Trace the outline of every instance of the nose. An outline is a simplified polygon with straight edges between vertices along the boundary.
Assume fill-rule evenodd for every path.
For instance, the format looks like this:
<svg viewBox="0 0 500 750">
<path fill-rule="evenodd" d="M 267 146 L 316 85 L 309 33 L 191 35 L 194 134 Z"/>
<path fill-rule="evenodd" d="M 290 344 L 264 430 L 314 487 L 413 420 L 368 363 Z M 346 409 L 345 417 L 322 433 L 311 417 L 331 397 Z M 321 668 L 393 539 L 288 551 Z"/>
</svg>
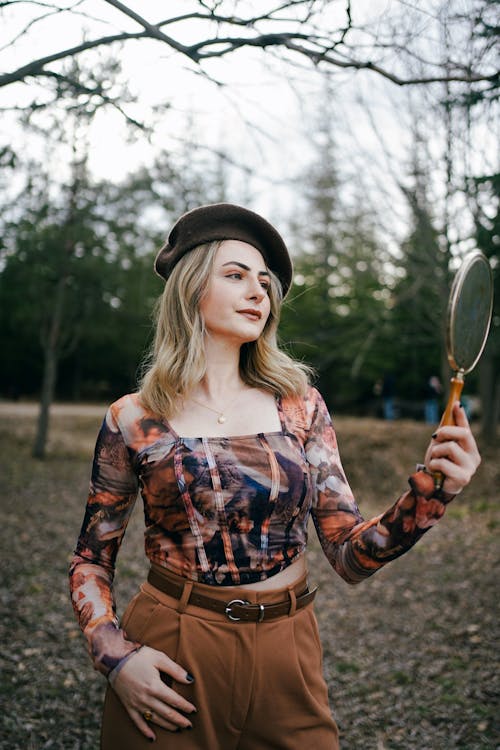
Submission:
<svg viewBox="0 0 500 750">
<path fill-rule="evenodd" d="M 247 298 L 260 302 L 266 296 L 267 292 L 262 286 L 260 279 L 256 278 L 249 278 L 249 285 L 247 293 Z"/>
</svg>

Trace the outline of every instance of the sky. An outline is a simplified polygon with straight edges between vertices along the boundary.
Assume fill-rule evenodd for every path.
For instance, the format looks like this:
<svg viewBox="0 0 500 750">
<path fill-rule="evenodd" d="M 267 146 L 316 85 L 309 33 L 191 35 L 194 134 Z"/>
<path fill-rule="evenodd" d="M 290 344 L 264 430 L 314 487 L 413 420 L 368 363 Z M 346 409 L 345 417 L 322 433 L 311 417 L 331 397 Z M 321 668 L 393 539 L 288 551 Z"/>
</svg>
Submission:
<svg viewBox="0 0 500 750">
<path fill-rule="evenodd" d="M 249 169 L 232 171 L 234 202 L 251 201 L 252 207 L 278 219 L 279 224 L 288 221 L 296 210 L 297 184 L 307 175 L 315 152 L 316 124 L 320 116 L 330 117 L 343 173 L 357 200 L 363 189 L 367 205 L 372 205 L 389 217 L 386 226 L 388 242 L 405 233 L 408 215 L 397 183 L 406 177 L 413 127 L 411 109 L 413 93 L 395 86 L 370 72 L 339 72 L 332 78 L 327 96 L 323 77 L 307 66 L 288 68 L 273 55 L 249 49 L 212 62 L 206 68 L 213 78 L 226 84 L 222 87 L 196 73 L 188 61 L 157 42 L 129 42 L 120 56 L 123 73 L 140 102 L 127 110 L 140 120 L 159 102 L 169 102 L 169 109 L 155 117 L 152 137 L 138 136 L 131 142 L 123 117 L 117 111 L 103 110 L 95 119 L 90 138 L 89 167 L 95 176 L 119 180 L 141 164 L 150 162 L 159 148 L 178 150 L 187 135 L 208 148 L 225 149 L 233 161 Z M 113 32 L 116 28 L 130 30 L 138 27 L 102 0 L 84 0 L 77 6 L 87 16 L 52 15 L 17 40 L 14 47 L 0 45 L 0 68 L 7 70 L 80 40 L 83 27 L 88 34 Z M 11 115 L 5 114 L 0 121 L 0 140 L 36 152 L 43 148 L 42 139 L 26 138 Z M 34 11 L 29 3 L 20 3 L 3 13 L 2 39 L 8 41 L 23 29 Z M 25 102 L 35 91 L 36 83 L 0 89 L 0 107 Z M 398 3 L 390 0 L 377 0 L 352 6 L 371 13 L 388 12 Z M 184 43 L 193 41 L 201 33 L 195 20 L 175 28 Z M 158 3 L 154 0 L 130 3 L 146 17 L 155 19 Z M 168 13 L 199 7 L 195 0 L 168 0 Z M 439 138 L 428 142 L 436 163 L 441 159 Z M 54 161 L 53 170 L 65 170 L 65 158 Z M 345 3 L 330 3 L 332 13 L 339 13 Z M 486 142 L 495 137 L 486 126 L 483 137 Z M 261 10 L 268 2 L 258 0 L 252 4 Z M 424 36 L 427 25 L 418 31 Z"/>
</svg>

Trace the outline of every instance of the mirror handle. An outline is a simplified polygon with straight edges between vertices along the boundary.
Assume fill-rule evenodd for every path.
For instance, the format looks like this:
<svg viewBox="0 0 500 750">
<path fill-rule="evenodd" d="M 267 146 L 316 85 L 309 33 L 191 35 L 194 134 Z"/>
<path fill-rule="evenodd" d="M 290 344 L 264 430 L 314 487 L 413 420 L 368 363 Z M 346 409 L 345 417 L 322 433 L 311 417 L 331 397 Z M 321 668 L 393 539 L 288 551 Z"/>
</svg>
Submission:
<svg viewBox="0 0 500 750">
<path fill-rule="evenodd" d="M 440 426 L 453 425 L 454 422 L 452 414 L 453 406 L 456 401 L 460 401 L 460 397 L 463 389 L 464 381 L 462 373 L 458 372 L 455 377 L 452 377 L 450 381 L 450 391 L 447 404 L 439 425 Z M 445 478 L 442 472 L 433 472 L 434 481 L 436 490 L 441 490 Z"/>
</svg>

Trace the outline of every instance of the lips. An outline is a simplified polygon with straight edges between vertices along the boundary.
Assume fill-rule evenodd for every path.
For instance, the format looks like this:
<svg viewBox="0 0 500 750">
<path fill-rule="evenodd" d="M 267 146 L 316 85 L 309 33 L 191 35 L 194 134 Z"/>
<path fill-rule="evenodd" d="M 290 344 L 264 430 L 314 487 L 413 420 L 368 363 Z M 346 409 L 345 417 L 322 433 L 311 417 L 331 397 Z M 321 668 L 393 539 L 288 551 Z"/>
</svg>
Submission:
<svg viewBox="0 0 500 750">
<path fill-rule="evenodd" d="M 244 310 L 239 310 L 237 311 L 238 313 L 243 315 L 249 319 L 256 321 L 261 319 L 262 315 L 261 311 L 254 309 L 242 309 Z"/>
</svg>

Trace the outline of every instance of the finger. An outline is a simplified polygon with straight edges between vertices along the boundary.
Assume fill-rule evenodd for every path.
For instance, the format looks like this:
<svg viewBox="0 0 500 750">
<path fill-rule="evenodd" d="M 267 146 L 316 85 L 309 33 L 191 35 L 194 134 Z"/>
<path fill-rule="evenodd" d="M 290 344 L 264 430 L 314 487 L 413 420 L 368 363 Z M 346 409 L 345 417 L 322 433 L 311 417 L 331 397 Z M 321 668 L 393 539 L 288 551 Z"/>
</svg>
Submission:
<svg viewBox="0 0 500 750">
<path fill-rule="evenodd" d="M 185 713 L 191 714 L 197 711 L 195 705 L 171 688 L 173 680 L 186 684 L 192 684 L 195 680 L 188 672 L 162 652 L 158 652 L 158 656 L 155 665 L 159 671 L 159 684 L 155 685 L 157 689 L 155 693 L 159 699 Z"/>
<path fill-rule="evenodd" d="M 454 487 L 461 489 L 470 482 L 471 472 L 456 464 L 452 461 L 445 457 L 432 459 L 429 463 L 429 470 L 432 472 L 441 472 L 446 478 L 448 484 L 452 483 Z"/>
<path fill-rule="evenodd" d="M 442 443 L 437 443 L 432 446 L 430 457 L 431 459 L 436 459 L 444 457 L 448 458 L 457 464 L 465 464 L 472 463 L 467 452 L 458 442 L 451 441 L 447 441 Z"/>
<path fill-rule="evenodd" d="M 454 475 L 458 472 L 467 472 L 466 468 L 452 460 L 447 454 L 440 456 L 434 456 L 430 459 L 428 467 L 431 472 L 438 471 L 443 471 L 448 476 Z"/>
<path fill-rule="evenodd" d="M 157 699 L 151 701 L 151 710 L 153 714 L 152 721 L 161 726 L 168 729 L 176 728 L 185 729 L 191 729 L 193 725 L 189 718 L 179 711 L 170 705 L 168 705 L 162 701 Z"/>
<path fill-rule="evenodd" d="M 469 427 L 469 421 L 466 414 L 465 410 L 460 402 L 456 401 L 454 405 L 452 412 L 456 426 Z"/>
<path fill-rule="evenodd" d="M 472 435 L 469 427 L 466 426 L 449 425 L 438 428 L 432 436 L 433 442 L 441 442 L 449 440 L 462 441 L 472 438 Z"/>
<path fill-rule="evenodd" d="M 476 442 L 469 427 L 447 426 L 441 428 L 433 435 L 432 450 L 439 444 L 447 444 L 452 442 L 461 446 L 464 451 L 471 456 L 471 458 L 479 464 L 479 454 Z"/>
<path fill-rule="evenodd" d="M 171 676 L 176 681 L 186 684 L 190 684 L 195 681 L 192 675 L 161 651 L 155 651 L 155 661 L 154 663 L 158 670 Z"/>
<path fill-rule="evenodd" d="M 127 709 L 130 716 L 132 720 L 141 733 L 147 738 L 152 741 L 156 740 L 156 736 L 154 732 L 148 722 L 146 722 L 143 716 L 140 712 L 135 709 Z"/>
<path fill-rule="evenodd" d="M 445 442 L 447 443 L 438 444 L 433 447 L 430 454 L 429 467 L 430 471 L 441 471 L 442 469 L 437 465 L 437 461 L 444 460 L 448 461 L 448 465 L 454 465 L 461 473 L 461 478 L 466 477 L 468 482 L 476 470 L 479 462 L 475 457 L 461 447 L 458 443 L 452 442 Z M 449 475 L 449 470 L 446 474 Z"/>
<path fill-rule="evenodd" d="M 160 701 L 164 704 L 173 708 L 185 714 L 191 714 L 197 712 L 195 705 L 174 690 L 165 686 L 163 682 L 161 682 L 161 686 L 157 690 L 155 689 L 153 693 L 156 699 Z"/>
<path fill-rule="evenodd" d="M 151 732 L 152 730 L 150 724 L 155 724 L 160 727 L 168 731 L 172 732 L 176 732 L 182 729 L 187 729 L 187 726 L 181 726 L 173 721 L 166 719 L 161 715 L 159 713 L 153 712 L 153 716 L 151 720 L 147 723 Z"/>
<path fill-rule="evenodd" d="M 447 477 L 462 487 L 469 483 L 477 468 L 478 464 L 472 457 L 455 443 L 447 443 L 438 446 L 434 446 L 428 464 L 428 469 L 432 472 L 440 471 Z"/>
</svg>

